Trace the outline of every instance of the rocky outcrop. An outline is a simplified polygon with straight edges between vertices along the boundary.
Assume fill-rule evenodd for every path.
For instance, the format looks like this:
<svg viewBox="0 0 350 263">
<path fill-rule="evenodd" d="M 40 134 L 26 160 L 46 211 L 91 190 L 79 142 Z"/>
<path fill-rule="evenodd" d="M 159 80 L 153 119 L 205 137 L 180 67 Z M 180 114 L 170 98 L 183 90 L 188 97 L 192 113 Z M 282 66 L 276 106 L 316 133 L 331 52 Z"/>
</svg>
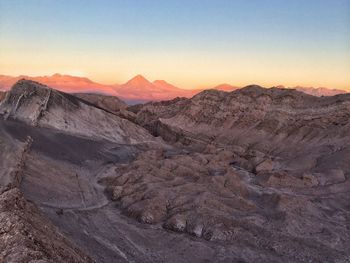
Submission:
<svg viewBox="0 0 350 263">
<path fill-rule="evenodd" d="M 127 104 L 123 101 L 118 98 L 119 97 L 102 95 L 97 94 L 93 94 L 79 93 L 80 94 L 75 94 L 73 95 L 83 100 L 88 103 L 90 103 L 96 107 L 97 107 L 115 115 L 120 117 L 121 118 L 129 120 L 133 122 L 135 121 L 135 114 L 127 109 Z"/>
<path fill-rule="evenodd" d="M 115 166 L 113 174 L 100 180 L 107 188 L 112 200 L 116 201 L 120 209 L 127 215 L 136 219 L 141 223 L 161 225 L 165 229 L 190 235 L 212 241 L 218 241 L 235 246 L 244 243 L 244 247 L 264 258 L 284 260 L 294 262 L 325 261 L 349 260 L 349 256 L 347 248 L 350 244 L 350 234 L 347 228 L 347 209 L 349 181 L 336 181 L 338 185 L 327 187 L 318 184 L 315 175 L 295 177 L 285 172 L 284 174 L 274 170 L 270 160 L 259 163 L 256 175 L 234 164 L 235 155 L 231 151 L 221 150 L 209 153 L 198 153 L 163 151 L 149 151 L 141 154 L 131 164 Z M 338 171 L 334 171 L 333 179 L 338 180 L 341 176 Z M 337 216 L 326 215 L 325 209 Z"/>
<path fill-rule="evenodd" d="M 36 82 L 25 80 L 20 80 L 13 87 L 4 100 L 0 103 L 0 114 L 6 119 L 8 118 L 22 121 L 33 126 L 50 127 L 67 133 L 90 137 L 100 140 L 102 139 L 122 143 L 142 143 L 153 142 L 154 138 L 144 129 L 127 120 L 105 110 L 97 107 L 74 96 L 53 90 Z"/>
<path fill-rule="evenodd" d="M 227 132 L 231 134 L 230 138 L 219 138 L 215 138 L 218 143 L 221 139 L 225 142 L 234 139 L 233 136 L 238 137 L 239 134 L 233 133 L 238 129 L 242 131 L 250 129 L 257 133 L 260 132 L 271 133 L 272 136 L 283 134 L 284 135 L 292 135 L 293 130 L 307 125 L 316 128 L 320 133 L 328 128 L 335 127 L 345 129 L 344 126 L 348 125 L 347 119 L 349 112 L 350 95 L 348 94 L 331 97 L 318 98 L 293 90 L 272 88 L 267 90 L 257 86 L 249 86 L 247 87 L 230 93 L 216 90 L 208 90 L 200 93 L 191 99 L 173 100 L 166 103 L 149 103 L 137 110 L 137 122 L 142 125 L 150 122 L 159 120 L 164 123 L 188 131 L 192 131 L 196 130 L 195 134 L 204 134 L 208 137 L 213 136 L 217 137 L 222 136 Z M 320 117 L 324 117 L 326 120 L 320 123 Z"/>
<path fill-rule="evenodd" d="M 199 141 L 219 147 L 229 148 L 238 155 L 237 161 L 247 168 L 251 166 L 255 167 L 260 156 L 250 155 L 251 150 L 257 151 L 268 158 L 277 158 L 280 166 L 285 165 L 290 169 L 299 171 L 310 170 L 317 171 L 319 165 L 318 158 L 332 159 L 334 155 L 346 162 L 346 153 L 349 149 L 350 111 L 350 94 L 345 94 L 332 97 L 315 97 L 293 90 L 272 88 L 267 90 L 257 86 L 250 86 L 230 93 L 214 90 L 205 91 L 189 99 L 171 101 L 167 104 L 153 103 L 146 104 L 137 111 L 136 122 L 150 130 L 154 134 L 174 143 L 174 139 L 184 145 L 184 143 L 202 151 L 203 145 Z M 176 133 L 170 139 L 168 130 Z"/>
</svg>

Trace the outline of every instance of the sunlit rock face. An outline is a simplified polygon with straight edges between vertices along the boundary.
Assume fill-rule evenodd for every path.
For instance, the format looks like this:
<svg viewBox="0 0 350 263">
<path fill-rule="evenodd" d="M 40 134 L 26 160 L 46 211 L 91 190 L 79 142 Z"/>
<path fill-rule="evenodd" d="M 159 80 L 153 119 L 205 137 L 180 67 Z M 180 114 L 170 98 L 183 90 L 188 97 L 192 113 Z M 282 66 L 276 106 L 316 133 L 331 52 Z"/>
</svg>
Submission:
<svg viewBox="0 0 350 263">
<path fill-rule="evenodd" d="M 19 81 L 0 103 L 0 168 L 0 230 L 9 225 L 25 226 L 18 232 L 7 231 L 7 239 L 20 244 L 27 223 L 33 225 L 31 242 L 45 240 L 46 246 L 31 246 L 23 254 L 24 263 L 36 251 L 38 260 L 74 262 L 89 262 L 89 257 L 98 262 L 190 262 L 233 262 L 346 262 L 350 260 L 349 202 L 350 180 L 350 96 L 346 95 L 319 98 L 294 90 L 250 86 L 230 92 L 215 90 L 204 91 L 190 99 L 180 98 L 169 101 L 154 102 L 128 107 L 119 99 L 98 95 L 79 94 L 74 96 L 53 90 L 42 84 L 30 81 Z M 45 237 L 37 227 L 38 223 L 49 229 Z M 4 251 L 9 251 L 10 243 L 5 243 Z M 32 217 L 28 216 L 29 211 L 34 211 Z M 51 248 L 58 248 L 56 255 Z M 140 78 L 133 81 L 145 82 Z"/>
<path fill-rule="evenodd" d="M 21 80 L 14 85 L 6 98 L 2 102 L 0 108 L 0 113 L 7 119 L 12 119 L 19 120 L 31 125 L 36 126 L 52 128 L 72 134 L 92 137 L 96 139 L 104 139 L 122 143 L 136 143 L 141 142 L 146 143 L 155 139 L 141 127 L 129 121 L 119 117 L 103 108 L 92 105 L 86 101 L 74 96 L 51 89 L 39 83 L 25 80 Z"/>
</svg>

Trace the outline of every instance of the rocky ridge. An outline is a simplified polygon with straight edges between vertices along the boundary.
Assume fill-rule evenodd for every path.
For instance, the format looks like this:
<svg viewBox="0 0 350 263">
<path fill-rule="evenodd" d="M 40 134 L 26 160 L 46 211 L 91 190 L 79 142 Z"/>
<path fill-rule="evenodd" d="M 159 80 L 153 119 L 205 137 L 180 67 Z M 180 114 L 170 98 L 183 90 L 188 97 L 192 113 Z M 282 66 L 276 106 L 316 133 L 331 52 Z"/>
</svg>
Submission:
<svg viewBox="0 0 350 263">
<path fill-rule="evenodd" d="M 128 214 L 146 223 L 162 223 L 164 227 L 181 232 L 185 232 L 211 240 L 221 240 L 235 242 L 248 236 L 247 245 L 257 248 L 264 244 L 281 257 L 288 255 L 289 260 L 304 261 L 313 260 L 318 251 L 325 251 L 329 254 L 348 254 L 349 234 L 349 214 L 346 195 L 349 191 L 350 159 L 350 98 L 349 94 L 318 98 L 294 90 L 266 89 L 256 86 L 250 86 L 230 93 L 213 90 L 203 92 L 190 99 L 181 99 L 129 107 L 136 115 L 135 121 L 146 128 L 153 134 L 179 147 L 186 148 L 187 152 L 170 155 L 166 152 L 150 152 L 139 156 L 132 166 L 116 168 L 117 177 L 108 181 L 112 197 L 120 202 L 121 208 Z M 287 247 L 298 251 L 298 255 L 289 254 Z M 254 233 L 260 233 L 257 241 Z M 332 217 L 324 211 L 331 211 Z M 333 228 L 335 220 L 337 227 Z"/>
<path fill-rule="evenodd" d="M 13 87 L 1 103 L 0 108 L 0 115 L 3 115 L 5 119 L 13 119 L 22 121 L 33 126 L 48 127 L 54 128 L 68 133 L 91 137 L 99 140 L 103 139 L 121 143 L 146 143 L 154 141 L 153 137 L 149 135 L 147 131 L 131 122 L 119 117 L 103 108 L 94 106 L 93 104 L 74 96 L 51 89 L 46 86 L 36 82 L 24 80 L 20 80 Z"/>
</svg>

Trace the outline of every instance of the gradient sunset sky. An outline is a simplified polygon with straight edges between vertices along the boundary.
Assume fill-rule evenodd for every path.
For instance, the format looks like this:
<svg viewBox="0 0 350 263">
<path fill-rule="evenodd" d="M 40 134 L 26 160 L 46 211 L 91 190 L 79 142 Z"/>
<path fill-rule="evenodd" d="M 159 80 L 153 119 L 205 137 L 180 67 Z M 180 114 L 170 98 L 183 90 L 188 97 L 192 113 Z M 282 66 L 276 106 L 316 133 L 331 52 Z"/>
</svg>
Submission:
<svg viewBox="0 0 350 263">
<path fill-rule="evenodd" d="M 67 74 L 85 76 L 102 83 L 121 83 L 139 73 L 150 79 L 164 79 L 183 88 L 197 88 L 208 87 L 223 83 L 242 86 L 254 83 L 268 87 L 281 84 L 288 86 L 302 85 L 306 86 L 338 88 L 350 90 L 350 0 L 179 0 L 173 1 L 155 0 L 0 0 L 0 74 L 13 75 L 49 75 L 57 72 Z"/>
</svg>

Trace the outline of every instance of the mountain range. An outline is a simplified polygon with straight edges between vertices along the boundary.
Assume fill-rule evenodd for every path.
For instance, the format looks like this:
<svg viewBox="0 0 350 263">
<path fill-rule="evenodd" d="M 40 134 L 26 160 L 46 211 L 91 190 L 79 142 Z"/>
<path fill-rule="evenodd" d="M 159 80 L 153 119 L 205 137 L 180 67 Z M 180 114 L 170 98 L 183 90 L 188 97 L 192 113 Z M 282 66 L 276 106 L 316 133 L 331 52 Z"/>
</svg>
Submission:
<svg viewBox="0 0 350 263">
<path fill-rule="evenodd" d="M 141 75 L 138 75 L 123 84 L 115 84 L 109 85 L 97 83 L 87 78 L 67 75 L 55 74 L 51 76 L 42 76 L 34 77 L 21 75 L 16 77 L 0 75 L 0 90 L 6 91 L 20 79 L 26 79 L 36 81 L 44 84 L 61 91 L 69 93 L 93 93 L 116 96 L 130 104 L 135 104 L 141 102 L 169 100 L 178 97 L 184 97 L 189 98 L 205 89 L 187 89 L 179 88 L 163 80 L 156 80 L 152 82 Z M 347 91 L 343 90 L 323 88 L 304 87 L 298 86 L 293 88 L 295 89 L 315 96 L 334 96 L 332 95 L 347 93 Z M 231 91 L 241 88 L 228 84 L 221 84 L 214 87 L 210 87 L 208 88 L 226 91 Z M 278 86 L 276 87 L 285 88 L 282 86 Z"/>
</svg>

